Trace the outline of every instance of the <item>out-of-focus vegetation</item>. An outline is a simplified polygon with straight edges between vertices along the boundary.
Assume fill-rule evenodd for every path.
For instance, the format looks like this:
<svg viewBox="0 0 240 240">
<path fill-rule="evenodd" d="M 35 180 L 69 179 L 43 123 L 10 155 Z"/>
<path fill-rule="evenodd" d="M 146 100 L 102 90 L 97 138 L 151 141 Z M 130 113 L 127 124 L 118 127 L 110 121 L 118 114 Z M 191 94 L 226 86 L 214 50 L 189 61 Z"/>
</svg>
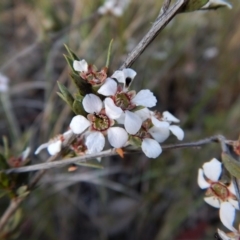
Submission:
<svg viewBox="0 0 240 240">
<path fill-rule="evenodd" d="M 18 239 L 40 240 L 99 239 L 104 240 L 137 239 L 141 240 L 152 239 L 157 240 L 182 239 L 213 239 L 217 227 L 223 228 L 218 217 L 218 210 L 210 207 L 203 202 L 203 192 L 196 186 L 197 171 L 204 161 L 220 157 L 220 149 L 218 145 L 211 144 L 199 149 L 184 149 L 163 152 L 157 160 L 151 160 L 140 154 L 127 156 L 123 159 L 117 156 L 102 160 L 105 166 L 104 171 L 80 167 L 73 173 L 68 173 L 67 168 L 50 170 L 42 180 L 40 185 L 23 204 L 23 218 L 20 225 Z M 13 155 L 22 151 L 28 144 L 33 149 L 53 136 L 66 130 L 72 115 L 70 110 L 57 95 L 57 81 L 70 87 L 67 65 L 63 56 L 66 51 L 63 44 L 70 46 L 78 55 L 99 68 L 104 66 L 110 40 L 114 39 L 110 68 L 110 72 L 115 71 L 148 30 L 158 14 L 161 7 L 161 1 L 151 0 L 145 1 L 133 0 L 124 15 L 119 18 L 108 16 L 97 17 L 91 16 L 103 2 L 95 0 L 68 1 L 64 0 L 45 0 L 37 1 L 25 0 L 11 1 L 1 0 L 0 5 L 0 72 L 10 78 L 10 94 L 2 100 L 0 107 L 0 135 L 6 135 L 9 139 Z M 181 120 L 181 126 L 185 131 L 185 141 L 193 141 L 220 133 L 231 139 L 237 139 L 240 132 L 240 30 L 240 1 L 233 0 L 233 10 L 225 9 L 180 14 L 176 17 L 133 65 L 138 74 L 133 85 L 137 89 L 148 88 L 154 92 L 159 102 L 157 108 L 160 111 L 168 110 Z M 47 160 L 47 153 L 43 152 L 40 156 L 32 156 L 32 164 Z M 0 209 L 2 213 L 7 205 L 7 199 L 1 198 Z M 176 139 L 172 136 L 166 143 L 177 143 Z M 13 124 L 7 120 L 9 116 L 13 118 Z M 82 24 L 77 24 L 85 19 Z"/>
</svg>

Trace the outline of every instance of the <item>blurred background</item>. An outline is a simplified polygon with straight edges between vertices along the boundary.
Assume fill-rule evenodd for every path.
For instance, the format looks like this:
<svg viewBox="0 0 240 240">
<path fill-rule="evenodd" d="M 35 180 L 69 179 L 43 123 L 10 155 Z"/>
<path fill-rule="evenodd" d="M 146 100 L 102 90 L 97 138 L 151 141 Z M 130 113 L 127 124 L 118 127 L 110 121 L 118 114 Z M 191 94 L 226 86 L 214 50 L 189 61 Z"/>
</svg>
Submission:
<svg viewBox="0 0 240 240">
<path fill-rule="evenodd" d="M 147 159 L 144 154 L 128 155 L 123 159 L 116 157 L 102 159 L 104 170 L 80 167 L 75 172 L 69 173 L 67 167 L 48 171 L 38 188 L 31 194 L 22 206 L 23 216 L 16 239 L 40 240 L 93 240 L 97 239 L 102 240 L 162 240 L 213 239 L 217 228 L 225 229 L 219 221 L 218 210 L 209 206 L 203 201 L 204 191 L 200 190 L 197 184 L 197 172 L 203 163 L 214 157 L 220 158 L 220 147 L 216 144 L 210 144 L 197 149 L 181 149 L 163 152 L 158 159 Z M 122 16 L 118 17 L 110 15 L 99 16 L 96 12 L 103 2 L 99 0 L 43 0 L 39 1 L 27 0 L 0 0 L 0 72 L 9 78 L 9 91 L 1 93 L 0 112 L 0 134 L 8 137 L 13 155 L 19 154 L 28 144 L 33 150 L 53 136 L 66 130 L 73 114 L 69 108 L 57 95 L 57 80 L 75 92 L 68 74 L 69 70 L 63 55 L 67 52 L 62 44 L 67 44 L 80 58 L 101 68 L 105 65 L 109 41 L 114 39 L 109 73 L 119 68 L 128 54 L 142 38 L 151 26 L 157 16 L 162 5 L 162 1 L 150 0 L 146 1 L 132 0 Z M 157 110 L 162 111 L 168 110 L 182 121 L 180 125 L 185 131 L 185 141 L 193 141 L 221 133 L 229 139 L 237 139 L 240 132 L 240 27 L 240 1 L 232 0 L 233 10 L 223 9 L 207 12 L 201 11 L 177 15 L 131 67 L 138 72 L 133 87 L 137 90 L 148 88 L 157 96 L 158 102 Z M 31 156 L 33 164 L 43 162 L 49 157 L 44 150 L 39 156 Z M 0 209 L 2 213 L 7 206 L 7 199 L 1 198 Z M 178 143 L 176 137 L 170 137 L 165 143 Z"/>
</svg>

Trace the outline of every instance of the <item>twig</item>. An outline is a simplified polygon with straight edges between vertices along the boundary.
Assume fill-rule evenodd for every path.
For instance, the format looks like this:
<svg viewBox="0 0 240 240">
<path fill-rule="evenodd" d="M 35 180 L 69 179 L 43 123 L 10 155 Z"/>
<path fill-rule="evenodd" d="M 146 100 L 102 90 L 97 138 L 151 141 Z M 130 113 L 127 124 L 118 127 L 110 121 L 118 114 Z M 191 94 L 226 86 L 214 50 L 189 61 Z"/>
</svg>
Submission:
<svg viewBox="0 0 240 240">
<path fill-rule="evenodd" d="M 158 17 L 159 17 L 167 11 L 170 5 L 171 1 L 172 0 L 165 0 L 161 9 Z"/>
<path fill-rule="evenodd" d="M 128 56 L 124 63 L 123 64 L 119 69 L 123 69 L 131 66 L 146 48 L 157 36 L 159 33 L 181 9 L 188 1 L 189 0 L 179 0 L 163 14 L 162 14 L 158 17 L 149 31 L 143 38 L 139 43 Z"/>
<path fill-rule="evenodd" d="M 6 171 L 8 173 L 16 172 L 16 173 L 33 171 L 47 169 L 58 167 L 62 167 L 71 164 L 79 162 L 85 162 L 88 160 L 96 158 L 117 155 L 117 152 L 113 149 L 109 149 L 96 154 L 91 154 L 83 156 L 65 159 L 62 159 L 57 161 L 38 164 L 17 168 L 13 168 Z M 213 142 L 219 142 L 219 140 L 221 136 L 217 135 L 218 136 L 214 136 L 194 142 L 177 144 L 165 145 L 162 146 L 162 149 L 165 150 L 193 147 L 199 147 L 206 144 Z M 129 151 L 127 150 L 123 153 L 128 154 L 135 153 L 141 151 Z"/>
<path fill-rule="evenodd" d="M 2 216 L 0 220 L 0 233 L 4 228 L 4 227 L 10 218 L 16 211 L 21 203 L 24 199 L 25 198 L 15 198 L 17 199 L 12 199 L 10 203 L 10 204 L 5 212 Z"/>
</svg>

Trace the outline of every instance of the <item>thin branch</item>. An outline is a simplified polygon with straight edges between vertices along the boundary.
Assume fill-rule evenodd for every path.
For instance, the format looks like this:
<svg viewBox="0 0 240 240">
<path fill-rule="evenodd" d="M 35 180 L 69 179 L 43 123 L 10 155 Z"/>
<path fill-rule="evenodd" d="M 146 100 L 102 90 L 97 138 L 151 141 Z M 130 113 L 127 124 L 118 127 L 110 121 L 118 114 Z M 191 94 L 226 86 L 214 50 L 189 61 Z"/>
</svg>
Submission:
<svg viewBox="0 0 240 240">
<path fill-rule="evenodd" d="M 10 203 L 10 204 L 7 209 L 2 216 L 0 220 L 0 233 L 4 228 L 4 227 L 13 214 L 14 214 L 19 207 L 19 206 L 24 199 L 25 198 L 15 198 L 17 199 L 12 199 Z"/>
<path fill-rule="evenodd" d="M 184 5 L 185 6 L 188 1 L 189 0 L 179 0 L 173 5 L 163 14 L 162 14 L 158 17 L 149 31 L 132 51 L 128 56 L 124 63 L 123 64 L 119 69 L 123 69 L 131 66 L 152 41 L 156 38 L 159 33 L 171 20 L 181 9 Z"/>
<path fill-rule="evenodd" d="M 38 164 L 17 168 L 8 169 L 6 172 L 9 173 L 15 172 L 19 173 L 22 172 L 26 172 L 40 170 L 53 168 L 58 167 L 63 167 L 67 165 L 76 163 L 85 162 L 91 159 L 100 158 L 108 156 L 118 155 L 115 149 L 109 149 L 96 154 L 90 154 L 83 156 L 65 159 L 62 159 L 57 161 Z M 194 142 L 184 143 L 179 144 L 163 145 L 162 148 L 164 150 L 176 149 L 181 148 L 202 147 L 200 146 L 205 145 L 212 142 L 219 142 L 219 140 L 221 136 L 217 135 L 218 136 L 214 136 Z M 130 154 L 138 152 L 141 150 L 137 151 L 133 151 L 127 150 L 123 152 L 126 154 Z"/>
</svg>

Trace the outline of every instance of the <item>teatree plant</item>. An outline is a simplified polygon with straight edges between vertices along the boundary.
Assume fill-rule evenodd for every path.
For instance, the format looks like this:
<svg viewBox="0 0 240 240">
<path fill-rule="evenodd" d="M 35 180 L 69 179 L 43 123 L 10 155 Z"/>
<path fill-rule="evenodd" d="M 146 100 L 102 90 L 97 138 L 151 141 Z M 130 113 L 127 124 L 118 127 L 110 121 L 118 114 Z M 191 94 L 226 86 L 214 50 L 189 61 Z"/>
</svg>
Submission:
<svg viewBox="0 0 240 240">
<path fill-rule="evenodd" d="M 204 200 L 211 205 L 220 209 L 219 216 L 224 226 L 232 232 L 228 233 L 217 229 L 217 237 L 221 239 L 239 239 L 240 233 L 233 225 L 236 210 L 239 210 L 239 191 L 237 181 L 240 177 L 239 148 L 239 140 L 233 141 L 227 140 L 221 135 L 191 143 L 184 143 L 171 146 L 165 146 L 161 144 L 172 134 L 181 142 L 184 137 L 184 132 L 180 126 L 180 120 L 168 111 L 159 112 L 151 109 L 157 105 L 157 100 L 151 89 L 134 90 L 131 85 L 133 81 L 137 81 L 138 74 L 131 66 L 161 30 L 176 14 L 198 10 L 216 9 L 222 7 L 232 7 L 229 3 L 222 1 L 181 0 L 170 6 L 170 1 L 165 1 L 160 13 L 149 32 L 129 55 L 120 68 L 110 73 L 111 58 L 110 57 L 112 42 L 110 43 L 105 65 L 98 69 L 91 63 L 85 60 L 83 56 L 80 57 L 66 45 L 67 54 L 65 58 L 69 67 L 69 78 L 75 87 L 75 93 L 58 81 L 59 92 L 57 93 L 73 112 L 74 116 L 69 123 L 69 127 L 61 134 L 55 136 L 47 142 L 40 145 L 33 153 L 38 154 L 46 148 L 50 156 L 48 163 L 28 166 L 30 149 L 26 148 L 22 153 L 18 153 L 14 156 L 10 156 L 7 144 L 5 146 L 5 152 L 0 154 L 1 166 L 0 184 L 2 196 L 8 196 L 10 200 L 10 206 L 3 215 L 0 222 L 1 236 L 10 235 L 14 237 L 15 231 L 20 221 L 20 214 L 18 210 L 21 203 L 35 187 L 38 181 L 44 172 L 43 169 L 71 164 L 88 166 L 88 160 L 98 159 L 100 163 L 94 164 L 89 163 L 89 167 L 100 167 L 105 156 L 120 155 L 123 159 L 126 154 L 142 151 L 148 158 L 157 158 L 166 149 L 200 146 L 207 143 L 216 142 L 220 144 L 222 155 L 221 162 L 215 158 L 203 165 L 198 174 L 198 183 L 201 189 L 206 189 L 206 196 Z M 97 11 L 98 15 L 111 14 L 121 17 L 129 1 L 118 2 L 112 1 L 106 1 Z M 31 180 L 28 173 L 34 170 L 41 170 Z M 221 173 L 224 168 L 225 172 Z"/>
</svg>

